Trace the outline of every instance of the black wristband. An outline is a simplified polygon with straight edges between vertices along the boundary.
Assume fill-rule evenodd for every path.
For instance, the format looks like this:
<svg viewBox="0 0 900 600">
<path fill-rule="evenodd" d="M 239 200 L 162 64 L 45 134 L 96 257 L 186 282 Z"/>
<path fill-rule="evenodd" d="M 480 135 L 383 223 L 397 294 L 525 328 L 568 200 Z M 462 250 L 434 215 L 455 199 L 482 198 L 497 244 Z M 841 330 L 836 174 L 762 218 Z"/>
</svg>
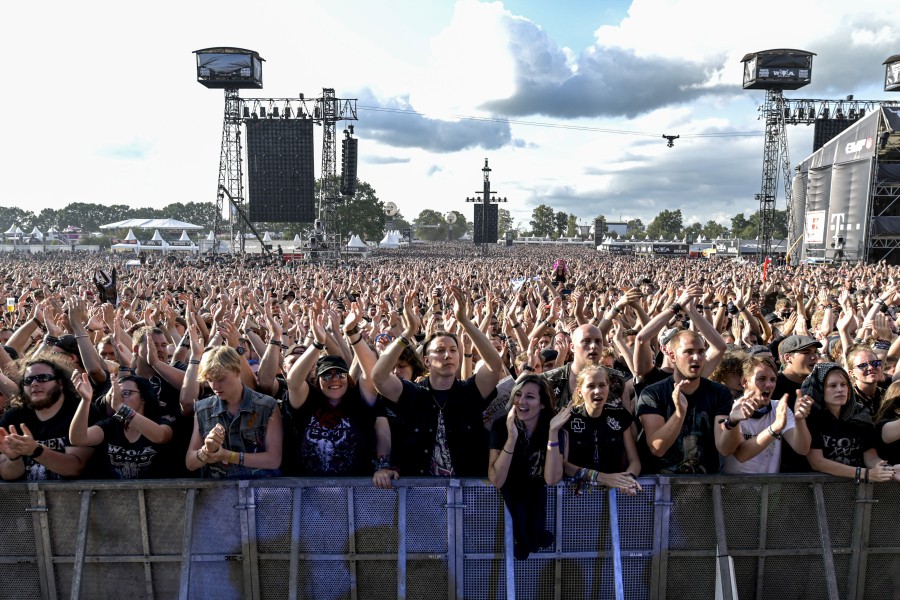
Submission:
<svg viewBox="0 0 900 600">
<path fill-rule="evenodd" d="M 314 339 L 313 338 L 312 345 L 313 347 L 319 350 L 323 350 L 325 347 L 325 345 L 321 343 Z"/>
<path fill-rule="evenodd" d="M 678 302 L 674 302 L 669 305 L 668 310 L 670 310 L 674 313 L 678 313 L 682 311 L 682 307 Z"/>
<path fill-rule="evenodd" d="M 38 444 L 37 445 L 34 451 L 31 455 L 28 455 L 29 458 L 33 460 L 36 459 L 42 455 L 45 449 L 44 445 Z"/>
</svg>

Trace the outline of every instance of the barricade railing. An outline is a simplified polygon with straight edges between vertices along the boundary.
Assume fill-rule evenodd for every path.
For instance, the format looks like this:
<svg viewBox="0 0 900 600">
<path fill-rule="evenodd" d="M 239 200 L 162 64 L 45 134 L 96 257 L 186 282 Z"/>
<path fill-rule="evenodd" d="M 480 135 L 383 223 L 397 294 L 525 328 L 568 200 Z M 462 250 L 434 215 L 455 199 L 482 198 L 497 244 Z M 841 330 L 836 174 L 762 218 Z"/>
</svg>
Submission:
<svg viewBox="0 0 900 600">
<path fill-rule="evenodd" d="M 0 484 L 0 568 L 3 572 L 0 598 L 208 598 L 425 599 L 576 598 L 657 599 L 672 598 L 889 599 L 900 590 L 900 489 L 893 483 L 859 485 L 820 475 L 740 477 L 690 476 L 640 478 L 643 490 L 634 497 L 600 489 L 577 496 L 567 484 L 548 488 L 546 528 L 554 534 L 554 543 L 521 562 L 512 556 L 512 529 L 500 496 L 485 480 L 401 479 L 393 490 L 374 489 L 369 479 L 272 479 L 248 481 L 171 480 L 128 482 L 96 481 Z"/>
</svg>

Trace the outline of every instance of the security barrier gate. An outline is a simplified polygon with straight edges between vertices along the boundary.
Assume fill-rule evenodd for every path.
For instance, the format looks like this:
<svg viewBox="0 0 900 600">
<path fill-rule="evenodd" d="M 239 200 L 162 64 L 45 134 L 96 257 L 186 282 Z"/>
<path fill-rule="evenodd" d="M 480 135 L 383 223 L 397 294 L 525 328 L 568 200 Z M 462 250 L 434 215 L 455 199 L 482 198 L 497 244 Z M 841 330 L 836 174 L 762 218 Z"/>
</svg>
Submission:
<svg viewBox="0 0 900 600">
<path fill-rule="evenodd" d="M 498 493 L 483 480 L 401 479 L 394 490 L 373 489 L 370 480 L 279 479 L 248 481 L 173 480 L 134 482 L 91 481 L 0 485 L 0 582 L 0 598 L 174 598 L 259 599 L 304 598 L 354 600 L 358 598 L 445 599 L 695 598 L 786 599 L 895 599 L 900 589 L 900 487 L 893 483 L 860 485 L 815 474 L 772 477 L 642 477 L 643 492 L 634 497 L 599 490 L 576 497 L 566 485 L 548 488 L 547 528 L 555 534 L 555 544 L 523 561 L 513 560 L 511 528 Z"/>
</svg>

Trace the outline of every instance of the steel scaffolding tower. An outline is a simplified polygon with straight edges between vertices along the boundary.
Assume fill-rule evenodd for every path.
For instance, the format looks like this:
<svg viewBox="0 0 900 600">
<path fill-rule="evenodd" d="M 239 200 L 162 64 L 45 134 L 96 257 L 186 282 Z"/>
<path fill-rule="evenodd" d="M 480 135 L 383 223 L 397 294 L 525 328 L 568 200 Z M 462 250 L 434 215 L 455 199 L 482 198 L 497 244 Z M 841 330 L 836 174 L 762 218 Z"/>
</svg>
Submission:
<svg viewBox="0 0 900 600">
<path fill-rule="evenodd" d="M 766 100 L 761 110 L 765 121 L 764 157 L 761 192 L 754 197 L 759 203 L 759 242 L 757 248 L 757 260 L 761 262 L 770 255 L 774 225 L 777 183 L 779 174 L 783 180 L 789 231 L 792 231 L 791 199 L 791 184 L 790 163 L 785 125 L 785 117 L 783 91 L 779 89 L 767 89 Z"/>
<path fill-rule="evenodd" d="M 228 218 L 229 238 L 232 249 L 237 248 L 243 253 L 245 240 L 245 223 L 243 219 L 237 218 L 235 205 L 240 205 L 244 199 L 243 188 L 241 129 L 241 102 L 238 89 L 225 89 L 225 108 L 217 192 L 216 216 L 214 228 L 215 241 L 213 251 L 218 253 L 218 238 L 221 228 L 221 221 L 228 209 Z M 229 198 L 226 205 L 226 194 Z"/>
</svg>

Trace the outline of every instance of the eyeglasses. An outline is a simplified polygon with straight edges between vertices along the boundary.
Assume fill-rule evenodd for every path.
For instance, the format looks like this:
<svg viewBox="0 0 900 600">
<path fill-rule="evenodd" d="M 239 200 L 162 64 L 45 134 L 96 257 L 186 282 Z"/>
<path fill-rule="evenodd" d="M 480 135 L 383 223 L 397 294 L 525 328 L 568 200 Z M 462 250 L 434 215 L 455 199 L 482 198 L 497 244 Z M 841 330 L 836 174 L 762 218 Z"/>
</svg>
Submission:
<svg viewBox="0 0 900 600">
<path fill-rule="evenodd" d="M 859 364 L 854 367 L 860 370 L 865 370 L 868 368 L 877 369 L 882 367 L 883 361 L 879 360 L 875 360 Z"/>
<path fill-rule="evenodd" d="M 334 379 L 343 380 L 347 379 L 347 373 L 342 371 L 331 370 L 319 376 L 325 381 L 330 381 Z"/>
<path fill-rule="evenodd" d="M 135 394 L 139 393 L 139 391 L 137 390 L 121 389 L 121 394 L 123 398 L 127 398 Z"/>
<path fill-rule="evenodd" d="M 56 374 L 39 374 L 31 376 L 27 376 L 23 378 L 23 385 L 29 386 L 36 381 L 42 383 L 50 382 L 57 379 Z"/>
</svg>

